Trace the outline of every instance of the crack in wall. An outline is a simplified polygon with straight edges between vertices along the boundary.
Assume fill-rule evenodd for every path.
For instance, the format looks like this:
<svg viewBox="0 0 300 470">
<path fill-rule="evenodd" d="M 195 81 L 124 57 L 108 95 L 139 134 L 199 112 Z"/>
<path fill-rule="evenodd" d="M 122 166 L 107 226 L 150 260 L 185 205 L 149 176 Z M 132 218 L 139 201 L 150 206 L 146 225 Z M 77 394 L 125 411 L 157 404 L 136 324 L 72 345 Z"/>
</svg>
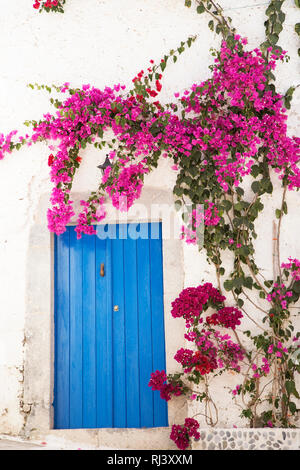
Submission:
<svg viewBox="0 0 300 470">
<path fill-rule="evenodd" d="M 19 411 L 23 418 L 23 424 L 19 434 L 22 438 L 26 436 L 26 429 L 27 421 L 32 409 L 32 403 L 25 403 L 25 389 L 24 385 L 25 379 L 25 351 L 27 340 L 25 333 L 24 334 L 22 344 L 22 366 L 16 366 L 15 369 L 19 372 L 20 376 L 18 380 L 20 384 L 20 390 L 18 395 L 19 403 Z"/>
</svg>

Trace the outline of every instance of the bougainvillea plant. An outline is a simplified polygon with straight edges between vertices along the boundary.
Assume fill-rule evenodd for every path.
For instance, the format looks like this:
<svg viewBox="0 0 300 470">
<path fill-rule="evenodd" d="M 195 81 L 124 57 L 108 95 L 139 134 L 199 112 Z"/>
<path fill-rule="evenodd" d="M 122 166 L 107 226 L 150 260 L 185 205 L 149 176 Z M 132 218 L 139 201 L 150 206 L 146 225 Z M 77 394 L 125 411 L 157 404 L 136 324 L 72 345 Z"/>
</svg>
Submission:
<svg viewBox="0 0 300 470">
<path fill-rule="evenodd" d="M 146 73 L 142 70 L 132 79 L 134 88 L 126 93 L 125 86 L 117 85 L 100 90 L 85 84 L 81 89 L 70 89 L 68 82 L 61 87 L 55 87 L 56 91 L 70 94 L 66 101 L 50 100 L 59 111 L 53 115 L 48 114 L 39 122 L 33 121 L 24 123 L 33 126 L 32 136 L 19 137 L 18 141 L 14 142 L 16 130 L 5 136 L 0 134 L 0 160 L 7 153 L 24 145 L 46 140 L 58 141 L 56 153 L 49 154 L 50 177 L 54 186 L 50 200 L 52 205 L 47 214 L 49 230 L 59 235 L 66 230 L 66 226 L 74 215 L 73 202 L 70 198 L 73 179 L 83 157 L 79 155 L 88 144 L 92 144 L 97 148 L 108 147 L 111 165 L 106 168 L 100 182 L 98 190 L 92 193 L 87 201 L 81 201 L 83 211 L 78 215 L 76 231 L 79 239 L 82 233 L 90 234 L 95 233 L 91 223 L 102 220 L 105 216 L 104 200 L 108 196 L 116 209 L 128 210 L 141 193 L 145 174 L 149 173 L 156 165 L 165 145 L 165 157 L 173 145 L 172 133 L 175 135 L 179 119 L 172 111 L 174 104 L 167 105 L 168 111 L 157 101 L 157 96 L 161 89 L 162 72 L 166 67 L 169 56 L 165 55 L 158 66 L 151 61 Z M 175 62 L 186 46 L 190 47 L 196 37 L 191 37 L 170 54 Z M 105 140 L 104 134 L 107 129 L 112 129 L 117 139 Z M 166 138 L 172 139 L 168 142 L 159 130 L 166 128 Z M 37 87 L 51 91 L 50 87 L 42 85 Z M 181 147 L 180 141 L 177 146 Z"/>
<path fill-rule="evenodd" d="M 67 83 L 59 87 L 36 86 L 37 88 L 67 94 L 67 98 L 50 98 L 57 112 L 45 114 L 42 120 L 26 122 L 34 128 L 32 134 L 17 138 L 16 131 L 0 136 L 0 158 L 26 144 L 49 140 L 51 152 L 48 159 L 53 187 L 48 214 L 48 230 L 60 235 L 75 215 L 71 193 L 74 176 L 85 156 L 84 149 L 89 143 L 100 149 L 108 147 L 109 163 L 100 179 L 98 189 L 85 201 L 81 201 L 82 210 L 77 216 L 76 236 L 95 233 L 92 224 L 106 218 L 105 204 L 109 198 L 118 210 L 128 210 L 140 196 L 146 175 L 156 167 L 160 158 L 169 158 L 177 177 L 174 192 L 177 208 L 188 202 L 194 205 L 186 225 L 182 229 L 182 238 L 195 246 L 199 242 L 197 229 L 201 223 L 205 225 L 204 247 L 208 261 L 216 268 L 216 288 L 209 284 L 185 289 L 173 303 L 172 316 L 184 318 L 186 323 L 185 339 L 191 343 L 190 348 L 179 348 L 174 357 L 183 369 L 176 374 L 167 375 L 165 371 L 154 371 L 149 384 L 165 400 L 184 395 L 203 404 L 203 414 L 209 425 L 217 424 L 218 412 L 209 390 L 209 381 L 217 375 L 232 371 L 241 379 L 231 392 L 234 400 L 241 409 L 241 416 L 249 420 L 249 426 L 294 427 L 298 414 L 296 378 L 300 371 L 298 351 L 300 333 L 295 330 L 295 307 L 300 295 L 300 261 L 293 255 L 282 263 L 280 259 L 280 235 L 282 219 L 287 212 L 286 194 L 300 188 L 300 138 L 288 136 L 286 110 L 290 104 L 295 87 L 289 88 L 284 96 L 276 90 L 274 72 L 277 62 L 287 60 L 286 52 L 277 44 L 285 17 L 281 10 L 283 1 L 272 0 L 267 10 L 266 41 L 259 47 L 249 51 L 246 38 L 240 37 L 214 0 L 197 1 L 197 12 L 211 15 L 209 27 L 222 35 L 221 49 L 214 52 L 210 79 L 194 84 L 182 94 L 176 93 L 173 103 L 162 104 L 158 97 L 162 87 L 162 74 L 170 61 L 176 62 L 178 57 L 196 38 L 192 37 L 163 57 L 158 66 L 151 60 L 147 71 L 141 70 L 133 80 L 133 88 L 127 91 L 120 84 L 100 90 L 89 85 L 76 90 Z M 282 184 L 282 204 L 276 211 L 277 225 L 273 254 L 276 261 L 273 279 L 266 279 L 255 260 L 255 222 L 264 207 L 263 196 L 272 194 L 274 174 Z M 173 425 L 171 438 L 180 449 L 185 449 L 191 444 L 191 438 L 200 439 L 199 424 L 195 417 L 187 418 L 184 425 Z M 233 269 L 225 271 L 223 257 L 224 252 L 232 254 Z M 245 316 L 253 325 L 253 330 L 241 330 Z M 227 306 L 223 289 L 231 293 L 233 301 Z M 114 138 L 107 139 L 106 130 L 113 130 Z M 254 317 L 249 314 L 249 307 L 257 312 Z M 186 0 L 186 7 L 193 3 Z"/>
<path fill-rule="evenodd" d="M 191 348 L 180 348 L 173 358 L 182 366 L 182 372 L 166 375 L 165 371 L 157 371 L 151 374 L 149 385 L 153 391 L 159 391 L 161 398 L 167 401 L 174 396 L 187 395 L 190 399 L 205 403 L 204 412 L 210 426 L 216 424 L 217 416 L 217 409 L 210 395 L 207 377 L 220 375 L 224 372 L 230 370 L 240 373 L 242 364 L 244 363 L 245 353 L 242 347 L 224 330 L 235 331 L 243 315 L 241 311 L 235 307 L 225 307 L 224 303 L 226 299 L 212 284 L 208 283 L 197 287 L 185 288 L 172 304 L 172 309 L 171 313 L 174 318 L 184 318 L 186 326 L 185 339 L 191 343 Z M 190 435 L 187 430 L 178 432 L 178 425 L 173 425 L 171 437 L 180 449 L 187 449 L 190 443 L 189 437 L 200 438 L 200 436 Z M 217 310 L 211 315 L 205 314 L 210 307 Z M 199 391 L 198 386 L 203 381 L 204 390 Z"/>
<path fill-rule="evenodd" d="M 37 10 L 40 12 L 44 11 L 49 12 L 55 12 L 64 13 L 64 9 L 63 7 L 65 3 L 65 0 L 34 0 L 33 8 Z"/>
</svg>

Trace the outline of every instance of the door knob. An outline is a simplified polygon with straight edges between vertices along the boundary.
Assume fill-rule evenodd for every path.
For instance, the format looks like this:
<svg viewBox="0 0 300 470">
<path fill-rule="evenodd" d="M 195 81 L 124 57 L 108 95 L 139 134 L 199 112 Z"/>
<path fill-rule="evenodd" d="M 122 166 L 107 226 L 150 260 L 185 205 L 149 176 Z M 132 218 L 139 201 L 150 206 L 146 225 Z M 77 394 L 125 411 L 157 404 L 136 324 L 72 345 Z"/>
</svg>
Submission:
<svg viewBox="0 0 300 470">
<path fill-rule="evenodd" d="M 104 277 L 105 273 L 104 268 L 104 263 L 101 263 L 100 270 L 100 276 L 103 277 Z"/>
<path fill-rule="evenodd" d="M 119 306 L 117 305 L 114 306 L 114 311 L 119 311 Z"/>
</svg>

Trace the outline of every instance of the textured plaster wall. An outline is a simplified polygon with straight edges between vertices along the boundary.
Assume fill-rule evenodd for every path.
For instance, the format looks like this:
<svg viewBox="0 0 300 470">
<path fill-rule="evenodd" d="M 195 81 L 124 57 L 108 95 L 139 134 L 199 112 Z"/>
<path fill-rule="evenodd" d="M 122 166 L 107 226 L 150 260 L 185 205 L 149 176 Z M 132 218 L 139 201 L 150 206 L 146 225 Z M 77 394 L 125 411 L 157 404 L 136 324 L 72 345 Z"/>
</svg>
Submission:
<svg viewBox="0 0 300 470">
<path fill-rule="evenodd" d="M 16 128 L 25 133 L 27 128 L 21 125 L 26 119 L 37 119 L 51 109 L 47 94 L 26 88 L 27 83 L 62 83 L 69 80 L 74 87 L 88 82 L 99 87 L 120 82 L 130 86 L 132 77 L 140 70 L 147 67 L 151 58 L 158 62 L 162 55 L 193 33 L 200 36 L 193 46 L 181 56 L 177 63 L 167 68 L 163 82 L 162 100 L 172 99 L 173 94 L 208 76 L 210 60 L 209 47 L 218 46 L 220 38 L 207 29 L 208 18 L 184 7 L 182 0 L 68 0 L 65 15 L 39 14 L 32 8 L 32 0 L 1 0 L 0 39 L 1 60 L 0 83 L 0 130 L 4 133 Z M 52 352 L 52 264 L 51 237 L 46 228 L 46 210 L 48 197 L 51 190 L 48 175 L 47 157 L 49 153 L 46 144 L 42 143 L 13 154 L 0 162 L 0 261 L 0 433 L 45 435 L 51 426 Z M 165 251 L 168 270 L 165 274 L 168 287 L 166 291 L 167 361 L 169 370 L 175 370 L 173 357 L 176 342 L 182 328 L 181 320 L 171 321 L 169 315 L 170 302 L 183 286 L 197 285 L 204 280 L 214 282 L 214 272 L 206 262 L 205 253 L 198 254 L 194 247 L 182 246 L 182 256 L 174 248 L 166 246 Z M 249 37 L 249 47 L 255 47 L 262 42 L 265 2 L 257 0 L 220 0 L 222 4 L 241 34 Z M 299 83 L 300 63 L 297 53 L 299 39 L 293 30 L 295 23 L 300 21 L 300 17 L 291 0 L 286 2 L 287 19 L 281 42 L 292 58 L 289 63 L 278 67 L 278 86 L 281 91 Z M 280 192 L 276 191 L 267 209 L 258 221 L 257 257 L 267 276 L 272 273 L 272 225 L 274 209 L 279 206 Z M 299 196 L 294 193 L 288 195 L 289 213 L 282 223 L 282 260 L 291 255 L 300 258 L 299 237 Z M 213 393 L 220 408 L 219 427 L 245 426 L 233 404 L 226 388 L 237 384 L 237 377 L 232 375 L 213 384 Z M 83 162 L 74 184 L 74 197 L 78 198 L 95 188 L 97 184 L 95 166 L 103 160 L 105 154 L 90 148 L 82 152 Z M 161 188 L 170 196 L 175 175 L 165 160 L 155 172 L 146 179 L 145 200 L 149 205 Z M 167 432 L 161 431 L 162 440 L 152 431 L 142 430 L 134 438 L 128 433 L 128 442 L 139 439 L 141 448 L 148 446 L 156 439 L 162 447 L 168 445 Z M 291 133 L 299 133 L 299 110 L 300 94 L 298 89 L 295 94 L 289 122 Z M 180 421 L 180 415 L 184 410 L 179 400 L 169 408 L 172 420 Z M 119 438 L 115 431 L 110 431 L 99 440 L 106 445 L 113 445 Z M 191 416 L 198 410 L 189 410 Z"/>
</svg>

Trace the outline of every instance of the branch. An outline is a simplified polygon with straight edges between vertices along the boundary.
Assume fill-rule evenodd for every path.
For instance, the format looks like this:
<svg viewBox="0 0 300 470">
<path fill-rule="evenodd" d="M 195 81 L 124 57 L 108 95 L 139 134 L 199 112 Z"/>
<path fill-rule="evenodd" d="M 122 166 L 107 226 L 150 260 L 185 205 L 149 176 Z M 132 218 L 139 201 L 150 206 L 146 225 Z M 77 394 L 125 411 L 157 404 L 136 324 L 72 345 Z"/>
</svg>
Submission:
<svg viewBox="0 0 300 470">
<path fill-rule="evenodd" d="M 282 276 L 280 258 L 280 234 L 282 217 L 284 212 L 284 206 L 286 195 L 287 189 L 287 185 L 285 184 L 283 193 L 279 220 L 278 223 L 277 238 L 276 242 L 277 250 L 277 259 L 279 274 L 280 280 L 281 285 L 282 283 Z"/>
</svg>

